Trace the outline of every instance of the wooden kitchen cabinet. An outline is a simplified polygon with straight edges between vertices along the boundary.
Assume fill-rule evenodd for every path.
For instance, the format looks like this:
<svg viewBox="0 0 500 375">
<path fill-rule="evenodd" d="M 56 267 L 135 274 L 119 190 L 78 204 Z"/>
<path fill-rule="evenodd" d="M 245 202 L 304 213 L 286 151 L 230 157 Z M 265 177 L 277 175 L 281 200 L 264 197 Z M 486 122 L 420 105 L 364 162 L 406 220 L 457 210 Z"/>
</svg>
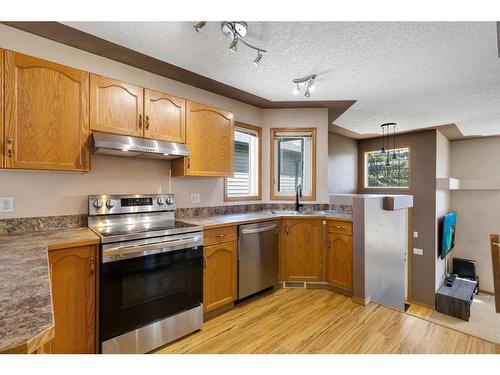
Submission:
<svg viewBox="0 0 500 375">
<path fill-rule="evenodd" d="M 5 98 L 5 134 L 3 139 L 5 159 L 4 164 L 7 168 L 73 171 L 88 171 L 90 167 L 89 126 L 89 73 L 37 58 L 6 50 L 3 54 Z"/>
<path fill-rule="evenodd" d="M 237 299 L 237 242 L 234 241 L 225 243 L 204 247 L 204 287 L 203 296 L 204 312 L 208 312 L 231 303 Z"/>
<path fill-rule="evenodd" d="M 144 88 L 95 74 L 90 74 L 90 130 L 99 131 L 116 134 L 142 137 L 144 132 L 143 104 L 144 100 Z"/>
<path fill-rule="evenodd" d="M 352 236 L 341 234 L 329 233 L 327 264 L 327 281 L 333 285 L 346 290 L 352 290 L 352 265 L 353 253 Z"/>
<path fill-rule="evenodd" d="M 144 117 L 145 121 L 144 130 L 144 138 L 160 140 L 179 143 L 185 143 L 186 139 L 185 133 L 186 125 L 185 111 L 187 102 L 183 99 L 149 89 L 144 89 Z"/>
<path fill-rule="evenodd" d="M 227 177 L 233 175 L 234 143 L 234 117 L 232 113 L 198 103 L 187 101 L 186 106 L 186 142 L 191 152 L 190 157 L 172 160 L 172 172 L 173 176 L 198 176 Z"/>
<path fill-rule="evenodd" d="M 322 277 L 322 255 L 324 247 L 324 240 L 323 231 L 324 220 L 306 219 L 286 219 L 284 225 L 283 230 L 285 231 L 284 236 L 285 245 L 284 248 L 284 277 L 285 281 L 321 281 Z"/>
<path fill-rule="evenodd" d="M 49 262 L 55 323 L 55 337 L 44 348 L 44 352 L 51 353 L 72 353 L 83 354 L 96 352 L 96 297 L 97 247 L 93 245 L 57 250 L 49 250 Z"/>
<path fill-rule="evenodd" d="M 0 168 L 5 168 L 4 159 L 4 97 L 3 99 L 4 91 L 2 88 L 4 87 L 4 50 L 0 48 Z"/>
</svg>

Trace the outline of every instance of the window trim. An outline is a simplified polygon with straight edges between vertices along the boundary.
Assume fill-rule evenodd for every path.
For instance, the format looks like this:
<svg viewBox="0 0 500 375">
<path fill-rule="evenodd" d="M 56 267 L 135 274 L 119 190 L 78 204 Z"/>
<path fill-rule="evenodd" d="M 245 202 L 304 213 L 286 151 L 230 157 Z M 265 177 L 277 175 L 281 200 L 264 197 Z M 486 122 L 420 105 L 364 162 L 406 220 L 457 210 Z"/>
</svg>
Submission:
<svg viewBox="0 0 500 375">
<path fill-rule="evenodd" d="M 257 174 L 259 180 L 257 186 L 258 195 L 252 195 L 233 197 L 229 197 L 227 194 L 227 181 L 228 177 L 224 177 L 224 189 L 223 198 L 224 202 L 249 201 L 254 201 L 262 199 L 262 128 L 257 126 L 239 122 L 235 122 L 234 131 L 240 128 L 246 129 L 257 132 L 258 156 L 258 172 Z"/>
<path fill-rule="evenodd" d="M 316 130 L 315 126 L 310 128 L 271 128 L 270 131 L 270 200 L 282 201 L 295 200 L 295 194 L 291 195 L 274 195 L 275 181 L 275 169 L 274 154 L 275 150 L 274 143 L 276 133 L 285 132 L 296 132 L 298 133 L 311 132 L 312 136 L 312 157 L 311 164 L 312 162 L 311 171 L 311 194 L 307 196 L 303 196 L 300 200 L 307 201 L 316 201 L 316 177 L 317 173 L 316 166 L 317 151 L 316 136 Z"/>
<path fill-rule="evenodd" d="M 380 148 L 376 148 L 364 149 L 360 150 L 358 156 L 359 160 L 358 164 L 360 181 L 358 179 L 359 191 L 362 192 L 381 192 L 400 193 L 402 192 L 407 193 L 412 191 L 413 185 L 412 177 L 413 161 L 413 150 L 411 144 L 401 144 L 394 147 L 397 149 L 408 148 L 409 152 L 409 172 L 408 187 L 365 187 L 366 176 L 366 172 L 365 157 L 367 153 L 373 152 L 380 151 Z"/>
</svg>

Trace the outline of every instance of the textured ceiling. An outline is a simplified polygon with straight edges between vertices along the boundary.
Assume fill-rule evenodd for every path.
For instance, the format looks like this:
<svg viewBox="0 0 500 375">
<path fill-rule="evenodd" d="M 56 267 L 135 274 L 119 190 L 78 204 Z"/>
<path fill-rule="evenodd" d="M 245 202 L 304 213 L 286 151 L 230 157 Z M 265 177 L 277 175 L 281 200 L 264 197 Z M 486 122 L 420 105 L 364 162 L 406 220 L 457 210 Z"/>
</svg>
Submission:
<svg viewBox="0 0 500 375">
<path fill-rule="evenodd" d="M 64 22 L 70 26 L 270 100 L 281 101 L 307 99 L 292 94 L 292 79 L 314 73 L 319 74 L 310 100 L 358 100 L 353 106 L 336 120 L 335 124 L 357 133 L 379 133 L 379 125 L 384 122 L 397 122 L 401 131 L 453 123 L 466 135 L 483 135 L 500 134 L 500 60 L 498 56 L 496 26 L 494 22 L 251 22 L 246 40 L 269 51 L 263 58 L 260 66 L 255 67 L 251 62 L 255 56 L 254 52 L 241 45 L 237 54 L 228 51 L 229 40 L 221 33 L 219 22 L 209 22 L 199 35 L 194 32 L 189 22 Z"/>
</svg>

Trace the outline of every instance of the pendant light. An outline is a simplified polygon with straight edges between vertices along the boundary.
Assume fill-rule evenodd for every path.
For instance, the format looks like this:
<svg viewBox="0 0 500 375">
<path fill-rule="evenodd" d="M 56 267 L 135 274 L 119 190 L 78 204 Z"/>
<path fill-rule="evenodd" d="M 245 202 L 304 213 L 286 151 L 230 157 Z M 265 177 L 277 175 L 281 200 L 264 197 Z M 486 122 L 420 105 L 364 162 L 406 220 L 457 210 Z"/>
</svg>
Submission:
<svg viewBox="0 0 500 375">
<path fill-rule="evenodd" d="M 397 158 L 396 151 L 395 135 L 395 131 L 397 124 L 392 122 L 390 123 L 385 123 L 381 125 L 382 131 L 382 144 L 381 153 L 387 156 L 385 165 L 390 167 L 391 158 L 394 162 Z M 391 142 L 392 144 L 392 158 L 390 153 Z M 391 129 L 392 131 L 392 143 L 391 140 Z"/>
</svg>

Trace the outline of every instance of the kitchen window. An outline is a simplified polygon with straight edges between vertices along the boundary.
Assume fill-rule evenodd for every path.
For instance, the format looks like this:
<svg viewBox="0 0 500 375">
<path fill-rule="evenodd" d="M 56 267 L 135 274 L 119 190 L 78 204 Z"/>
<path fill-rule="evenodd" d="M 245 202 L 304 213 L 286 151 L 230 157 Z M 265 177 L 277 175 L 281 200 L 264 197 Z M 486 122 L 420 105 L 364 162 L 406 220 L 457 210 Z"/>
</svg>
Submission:
<svg viewBox="0 0 500 375">
<path fill-rule="evenodd" d="M 364 153 L 364 189 L 410 189 L 410 147 L 401 147 L 384 153 L 378 150 Z"/>
<path fill-rule="evenodd" d="M 261 200 L 261 128 L 254 126 L 240 123 L 236 123 L 234 133 L 234 175 L 225 179 L 225 188 L 224 201 Z"/>
<path fill-rule="evenodd" d="M 287 200 L 294 199 L 297 184 L 302 186 L 303 200 L 315 200 L 316 194 L 315 188 L 316 184 L 316 128 L 299 128 L 297 129 L 271 129 L 271 199 L 276 200 Z"/>
</svg>

